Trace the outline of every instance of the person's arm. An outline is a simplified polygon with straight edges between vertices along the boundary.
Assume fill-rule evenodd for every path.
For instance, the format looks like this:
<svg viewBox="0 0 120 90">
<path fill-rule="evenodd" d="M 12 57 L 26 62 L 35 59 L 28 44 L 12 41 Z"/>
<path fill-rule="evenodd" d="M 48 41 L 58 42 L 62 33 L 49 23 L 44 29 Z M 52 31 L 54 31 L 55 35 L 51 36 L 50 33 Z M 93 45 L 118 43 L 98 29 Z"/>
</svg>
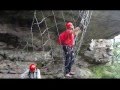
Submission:
<svg viewBox="0 0 120 90">
<path fill-rule="evenodd" d="M 37 69 L 37 78 L 40 79 L 41 79 L 41 73 L 39 69 Z"/>
<path fill-rule="evenodd" d="M 22 73 L 20 77 L 22 78 L 25 78 L 26 74 L 27 76 L 29 72 L 29 69 L 27 69 L 23 74 Z"/>
<path fill-rule="evenodd" d="M 74 35 L 77 36 L 80 32 L 81 34 L 81 31 L 79 27 L 76 27 L 73 31 Z"/>
</svg>

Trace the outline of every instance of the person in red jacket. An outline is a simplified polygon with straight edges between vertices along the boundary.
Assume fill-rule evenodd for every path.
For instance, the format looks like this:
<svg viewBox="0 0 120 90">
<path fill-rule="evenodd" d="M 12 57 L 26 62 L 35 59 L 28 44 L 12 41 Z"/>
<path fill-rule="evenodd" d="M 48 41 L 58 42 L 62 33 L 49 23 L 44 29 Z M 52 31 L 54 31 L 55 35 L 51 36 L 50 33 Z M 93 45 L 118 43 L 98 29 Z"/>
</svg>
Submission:
<svg viewBox="0 0 120 90">
<path fill-rule="evenodd" d="M 75 39 L 76 35 L 80 32 L 80 28 L 78 27 L 77 26 L 74 30 L 74 26 L 71 22 L 67 22 L 65 26 L 66 26 L 66 30 L 60 34 L 58 39 L 58 43 L 63 46 L 63 49 L 65 57 L 65 75 L 66 77 L 70 77 L 76 73 L 72 72 L 71 73 L 71 69 L 74 62 L 74 53 L 73 48 L 75 44 Z"/>
</svg>

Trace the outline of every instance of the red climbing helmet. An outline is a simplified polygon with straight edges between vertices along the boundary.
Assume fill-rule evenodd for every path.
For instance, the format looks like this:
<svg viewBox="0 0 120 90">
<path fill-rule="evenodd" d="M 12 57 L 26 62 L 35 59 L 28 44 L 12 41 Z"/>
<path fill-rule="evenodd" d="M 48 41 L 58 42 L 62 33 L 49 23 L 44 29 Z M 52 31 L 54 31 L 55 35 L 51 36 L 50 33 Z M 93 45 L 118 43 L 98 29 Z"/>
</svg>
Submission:
<svg viewBox="0 0 120 90">
<path fill-rule="evenodd" d="M 29 67 L 29 70 L 32 72 L 34 72 L 36 68 L 36 65 L 35 64 L 31 64 Z"/>
<path fill-rule="evenodd" d="M 66 24 L 66 28 L 69 29 L 74 26 L 73 25 L 71 22 L 67 22 Z"/>
</svg>

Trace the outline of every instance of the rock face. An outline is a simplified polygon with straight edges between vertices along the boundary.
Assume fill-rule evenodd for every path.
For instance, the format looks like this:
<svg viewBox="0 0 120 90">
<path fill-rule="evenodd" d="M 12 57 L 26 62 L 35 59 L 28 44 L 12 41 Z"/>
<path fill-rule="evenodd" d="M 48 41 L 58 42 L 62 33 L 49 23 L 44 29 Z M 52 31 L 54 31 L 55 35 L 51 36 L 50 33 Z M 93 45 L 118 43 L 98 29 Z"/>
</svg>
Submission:
<svg viewBox="0 0 120 90">
<path fill-rule="evenodd" d="M 90 70 L 86 68 L 77 68 L 76 66 L 76 73 L 73 77 L 78 79 L 83 78 L 91 78 L 92 74 Z"/>
<path fill-rule="evenodd" d="M 28 67 L 29 69 L 29 65 L 32 63 L 36 63 L 34 62 L 27 62 L 17 61 L 13 61 L 2 59 L 4 60 L 0 61 L 0 78 L 4 78 L 7 79 L 12 78 L 16 78 L 14 79 L 20 78 L 20 76 Z"/>
<path fill-rule="evenodd" d="M 107 10 L 101 11 L 103 10 L 99 11 L 96 10 L 94 11 L 93 12 L 90 24 L 89 23 L 87 35 L 93 39 L 108 39 L 112 38 L 120 33 L 119 30 L 120 26 L 119 28 L 120 24 L 120 19 L 119 14 L 120 16 L 120 11 L 115 10 L 117 11 L 111 10 Z"/>
<path fill-rule="evenodd" d="M 1 59 L 5 59 L 13 61 L 41 61 L 41 62 L 43 61 L 47 61 L 52 58 L 49 52 L 42 52 L 44 51 L 40 52 L 30 52 L 20 51 L 16 50 L 18 51 L 8 50 L 0 50 L 0 57 Z"/>
<path fill-rule="evenodd" d="M 84 37 L 83 44 L 84 45 L 85 43 L 85 45 L 90 43 L 91 41 L 91 39 L 112 39 L 116 36 L 120 34 L 120 29 L 119 31 L 120 25 L 120 16 L 119 18 L 120 14 L 120 11 L 116 10 L 103 10 L 105 11 L 101 10 L 100 11 L 98 10 L 94 10 L 92 15 L 90 23 L 89 22 L 88 28 Z M 88 47 L 87 45 L 86 48 Z M 84 46 L 83 48 L 85 48 Z"/>
<path fill-rule="evenodd" d="M 85 59 L 89 61 L 90 62 L 98 64 L 96 63 L 101 64 L 103 64 L 108 62 L 111 61 L 112 57 L 112 49 L 113 49 L 112 45 L 112 41 L 110 40 L 103 39 L 99 39 L 95 40 L 97 39 L 94 40 L 92 39 L 89 49 L 89 51 L 85 51 L 84 56 L 87 58 Z"/>
</svg>

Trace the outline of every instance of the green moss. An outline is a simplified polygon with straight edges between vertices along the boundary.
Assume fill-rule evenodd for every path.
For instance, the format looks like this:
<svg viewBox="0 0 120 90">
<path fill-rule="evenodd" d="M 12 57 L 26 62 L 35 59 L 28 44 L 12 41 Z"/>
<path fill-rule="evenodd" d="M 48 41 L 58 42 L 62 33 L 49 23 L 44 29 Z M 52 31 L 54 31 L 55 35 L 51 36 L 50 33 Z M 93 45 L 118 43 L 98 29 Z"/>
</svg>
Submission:
<svg viewBox="0 0 120 90">
<path fill-rule="evenodd" d="M 92 77 L 95 78 L 120 78 L 120 64 L 113 64 L 115 65 L 108 66 L 102 65 L 90 67 L 89 69 L 92 71 L 93 75 Z"/>
</svg>

